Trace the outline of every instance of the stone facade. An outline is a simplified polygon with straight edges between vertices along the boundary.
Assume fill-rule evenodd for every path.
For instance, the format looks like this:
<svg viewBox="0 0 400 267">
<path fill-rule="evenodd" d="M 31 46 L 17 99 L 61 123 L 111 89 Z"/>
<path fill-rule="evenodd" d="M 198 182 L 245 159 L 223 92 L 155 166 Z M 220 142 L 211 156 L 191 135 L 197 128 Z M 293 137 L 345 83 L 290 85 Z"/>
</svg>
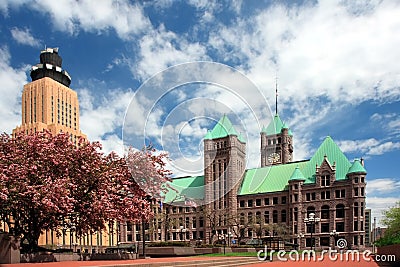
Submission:
<svg viewBox="0 0 400 267">
<path fill-rule="evenodd" d="M 289 179 L 283 190 L 277 191 L 243 194 L 238 193 L 246 173 L 244 168 L 246 145 L 235 133 L 213 139 L 210 132 L 204 140 L 204 205 L 189 207 L 183 203 L 174 203 L 170 205 L 153 203 L 155 218 L 146 228 L 146 240 L 155 241 L 185 241 L 195 243 L 201 242 L 214 243 L 218 242 L 245 243 L 255 239 L 282 238 L 304 249 L 313 246 L 318 250 L 336 247 L 336 240 L 344 238 L 349 249 L 365 249 L 365 180 L 366 172 L 361 161 L 354 162 L 348 173 L 345 169 L 346 178 L 337 179 L 337 168 L 341 168 L 343 176 L 343 166 L 336 166 L 344 161 L 330 163 L 328 156 L 322 156 L 313 173 L 314 182 L 305 182 L 307 179 L 297 178 Z M 293 144 L 291 131 L 275 115 L 273 128 L 270 126 L 261 133 L 261 166 L 267 168 L 272 167 L 301 165 L 309 161 L 292 162 Z M 141 241 L 141 225 L 131 225 L 125 235 L 121 235 L 122 241 Z M 305 223 L 305 219 L 309 217 L 312 212 L 320 221 L 313 225 Z M 345 158 L 341 151 L 337 148 L 341 157 Z M 278 132 L 268 133 L 272 129 Z M 225 124 L 224 118 L 219 122 Z M 271 155 L 273 152 L 280 156 Z M 229 123 L 226 127 L 232 127 Z"/>
</svg>

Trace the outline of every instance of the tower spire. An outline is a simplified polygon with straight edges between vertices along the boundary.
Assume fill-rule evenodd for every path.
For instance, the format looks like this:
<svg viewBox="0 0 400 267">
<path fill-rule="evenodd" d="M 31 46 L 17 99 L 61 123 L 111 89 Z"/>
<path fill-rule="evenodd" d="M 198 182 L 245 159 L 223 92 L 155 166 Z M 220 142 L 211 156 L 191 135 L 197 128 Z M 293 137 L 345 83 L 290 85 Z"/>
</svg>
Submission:
<svg viewBox="0 0 400 267">
<path fill-rule="evenodd" d="M 276 74 L 276 89 L 275 87 L 276 91 L 276 102 L 275 106 L 276 110 L 276 115 L 278 115 L 278 78 Z"/>
</svg>

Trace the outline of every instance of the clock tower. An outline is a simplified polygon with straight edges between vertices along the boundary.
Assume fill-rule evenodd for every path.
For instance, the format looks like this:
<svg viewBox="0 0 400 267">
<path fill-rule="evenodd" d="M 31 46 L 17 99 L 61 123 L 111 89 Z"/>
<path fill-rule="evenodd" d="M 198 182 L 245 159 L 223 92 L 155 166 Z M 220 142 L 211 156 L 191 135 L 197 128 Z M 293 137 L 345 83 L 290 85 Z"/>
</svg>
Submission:
<svg viewBox="0 0 400 267">
<path fill-rule="evenodd" d="M 273 118 L 273 119 L 267 127 L 262 129 L 261 134 L 261 167 L 264 167 L 270 165 L 285 164 L 292 161 L 293 147 L 293 138 L 291 130 L 287 126 L 280 118 L 277 113 Z"/>
</svg>

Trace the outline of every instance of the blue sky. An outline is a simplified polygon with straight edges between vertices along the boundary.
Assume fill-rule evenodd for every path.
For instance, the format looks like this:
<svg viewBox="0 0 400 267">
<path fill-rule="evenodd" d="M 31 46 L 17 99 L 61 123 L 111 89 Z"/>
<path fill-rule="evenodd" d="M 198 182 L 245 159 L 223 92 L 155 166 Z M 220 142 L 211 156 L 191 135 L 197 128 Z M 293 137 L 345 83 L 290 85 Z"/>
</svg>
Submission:
<svg viewBox="0 0 400 267">
<path fill-rule="evenodd" d="M 274 109 L 275 77 L 278 77 L 279 95 L 279 114 L 292 129 L 294 136 L 294 160 L 309 158 L 326 136 L 330 135 L 351 160 L 358 157 L 364 157 L 368 175 L 368 206 L 373 208 L 373 216 L 380 218 L 382 210 L 399 200 L 400 179 L 397 161 L 400 157 L 400 31 L 400 4 L 396 1 L 270 1 L 234 1 L 226 2 L 161 0 L 140 2 L 126 1 L 50 1 L 1 0 L 0 5 L 0 98 L 1 131 L 9 132 L 21 123 L 20 98 L 24 84 L 30 81 L 29 74 L 30 66 L 38 63 L 40 50 L 46 47 L 59 47 L 64 67 L 72 77 L 71 87 L 78 92 L 81 108 L 81 129 L 92 141 L 100 139 L 106 152 L 113 150 L 122 151 L 122 131 L 126 110 L 130 103 L 135 107 L 133 120 L 139 131 L 148 126 L 150 138 L 161 149 L 169 150 L 152 131 L 161 128 L 167 137 L 178 142 L 179 151 L 173 151 L 175 164 L 181 167 L 175 172 L 180 175 L 192 164 L 195 170 L 201 170 L 201 139 L 216 120 L 224 113 L 231 115 L 239 130 L 245 133 L 250 147 L 248 153 L 248 167 L 255 167 L 259 162 L 259 126 L 268 123 Z M 133 98 L 140 86 L 150 92 L 152 88 L 146 88 L 146 81 L 168 67 L 194 61 L 211 61 L 225 64 L 247 76 L 258 89 L 258 93 L 242 92 L 242 98 L 253 100 L 265 97 L 264 106 L 253 102 L 252 113 L 259 114 L 257 124 L 247 126 L 242 123 L 248 112 L 224 87 L 204 84 L 185 85 L 170 91 L 162 100 Z M 150 117 L 143 116 L 143 103 L 150 100 L 156 103 Z M 179 101 L 191 114 L 177 111 L 175 106 Z M 217 102 L 200 105 L 208 98 Z M 225 75 L 221 80 L 230 83 Z M 200 98 L 201 102 L 191 101 Z"/>
</svg>

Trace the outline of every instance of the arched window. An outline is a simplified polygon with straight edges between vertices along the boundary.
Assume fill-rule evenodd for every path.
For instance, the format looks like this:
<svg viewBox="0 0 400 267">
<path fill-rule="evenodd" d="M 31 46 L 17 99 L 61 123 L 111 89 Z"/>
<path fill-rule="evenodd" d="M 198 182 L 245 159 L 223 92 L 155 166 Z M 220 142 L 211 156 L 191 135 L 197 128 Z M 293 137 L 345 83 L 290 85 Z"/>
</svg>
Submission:
<svg viewBox="0 0 400 267">
<path fill-rule="evenodd" d="M 253 223 L 253 216 L 251 212 L 249 212 L 248 215 L 248 222 L 249 224 Z"/>
<path fill-rule="evenodd" d="M 265 224 L 269 224 L 269 211 L 264 211 L 264 222 Z"/>
<path fill-rule="evenodd" d="M 278 211 L 277 210 L 273 210 L 273 223 L 278 223 Z"/>
<path fill-rule="evenodd" d="M 338 204 L 336 207 L 336 218 L 345 218 L 345 206 L 342 204 Z"/>
<path fill-rule="evenodd" d="M 286 213 L 287 215 L 286 210 L 282 210 L 281 213 L 281 222 L 286 222 Z"/>
<path fill-rule="evenodd" d="M 256 222 L 257 224 L 261 224 L 261 212 L 259 211 L 257 212 L 256 213 Z"/>
<path fill-rule="evenodd" d="M 321 219 L 329 219 L 329 206 L 327 205 L 325 205 L 321 207 Z"/>
<path fill-rule="evenodd" d="M 312 207 L 308 207 L 307 210 L 307 216 L 308 218 L 310 214 L 313 213 L 315 214 L 315 207 L 311 206 Z"/>
<path fill-rule="evenodd" d="M 240 217 L 239 221 L 240 219 L 240 224 L 243 225 L 245 224 L 245 217 L 244 213 L 242 213 L 241 212 Z"/>
</svg>

